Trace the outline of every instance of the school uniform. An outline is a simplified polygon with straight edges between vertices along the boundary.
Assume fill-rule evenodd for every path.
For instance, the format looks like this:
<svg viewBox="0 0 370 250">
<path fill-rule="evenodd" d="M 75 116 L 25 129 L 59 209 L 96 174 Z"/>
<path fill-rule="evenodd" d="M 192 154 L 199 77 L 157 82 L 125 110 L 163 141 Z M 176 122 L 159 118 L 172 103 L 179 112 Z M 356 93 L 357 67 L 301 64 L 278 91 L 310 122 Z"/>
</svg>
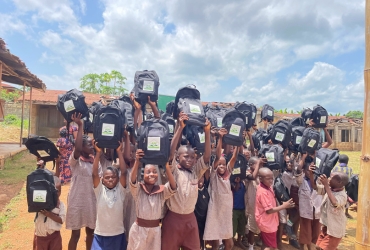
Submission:
<svg viewBox="0 0 370 250">
<path fill-rule="evenodd" d="M 256 222 L 255 215 L 255 205 L 257 188 L 260 182 L 258 178 L 255 180 L 247 180 L 249 179 L 244 180 L 246 188 L 245 197 L 245 203 L 246 211 L 245 211 L 247 219 L 247 226 L 248 230 L 254 232 L 252 233 L 259 234 L 260 230 Z M 248 175 L 252 174 L 248 169 L 247 174 Z"/>
<path fill-rule="evenodd" d="M 126 243 L 124 223 L 123 212 L 122 214 L 126 190 L 121 184 L 120 181 L 114 188 L 110 189 L 103 185 L 101 181 L 100 181 L 98 186 L 94 190 L 96 196 L 97 202 L 97 214 L 96 227 L 94 233 L 94 238 L 92 246 L 92 250 L 113 249 L 122 250 L 126 250 Z"/>
<path fill-rule="evenodd" d="M 46 218 L 42 213 L 38 213 L 35 222 L 35 232 L 34 245 L 34 249 L 41 250 L 62 250 L 62 240 L 61 236 L 60 231 L 63 225 L 54 221 L 50 218 Z M 63 202 L 59 201 L 59 205 L 50 212 L 57 214 L 61 218 L 63 223 L 64 223 L 66 216 L 66 211 L 65 206 Z"/>
<path fill-rule="evenodd" d="M 191 249 L 199 249 L 200 244 L 198 227 L 194 212 L 195 206 L 198 196 L 198 181 L 204 173 L 209 168 L 209 164 L 204 163 L 203 156 L 197 160 L 197 161 L 193 168 L 189 169 L 182 168 L 175 160 L 171 166 L 171 170 L 176 181 L 177 185 L 177 192 L 166 201 L 168 211 L 163 220 L 162 229 L 162 250 L 178 249 L 181 247 Z"/>
<path fill-rule="evenodd" d="M 209 200 L 210 198 L 208 190 L 209 184 L 209 180 L 204 180 L 204 184 L 202 188 L 198 190 L 198 197 L 194 212 L 197 221 L 199 233 L 199 238 L 201 242 L 201 247 L 204 248 L 204 243 L 203 238 L 205 227 L 205 226 L 207 215 Z"/>
<path fill-rule="evenodd" d="M 129 185 L 125 188 L 127 188 L 126 197 L 125 197 L 123 213 L 124 213 L 124 226 L 127 230 L 125 234 L 128 242 L 129 238 L 129 232 L 132 226 L 135 222 L 137 217 L 136 216 L 136 203 L 131 192 L 131 185 Z M 126 183 L 130 183 L 131 179 L 131 174 L 132 168 L 127 168 L 126 179 Z"/>
<path fill-rule="evenodd" d="M 237 232 L 239 236 L 244 236 L 245 234 L 246 217 L 245 212 L 245 202 L 244 198 L 246 189 L 244 184 L 242 181 L 238 184 L 240 185 L 238 190 L 237 191 L 233 191 L 233 211 L 232 215 L 233 231 L 233 235 L 234 237 Z"/>
<path fill-rule="evenodd" d="M 279 218 L 278 213 L 267 214 L 266 211 L 276 207 L 276 201 L 274 192 L 272 187 L 268 187 L 261 182 L 257 188 L 256 196 L 255 215 L 257 224 L 261 231 L 261 238 L 265 246 L 268 247 L 277 248 L 277 237 L 276 235 L 279 224 Z"/>
<path fill-rule="evenodd" d="M 323 249 L 328 250 L 336 250 L 341 240 L 341 238 L 345 236 L 347 218 L 345 215 L 345 208 L 347 201 L 347 196 L 343 187 L 343 190 L 337 191 L 332 191 L 333 194 L 337 201 L 337 206 L 335 207 L 330 201 L 327 194 L 324 196 L 321 207 L 321 213 L 320 222 L 322 225 L 322 230 L 316 243 L 317 246 Z"/>
<path fill-rule="evenodd" d="M 161 250 L 161 235 L 160 220 L 162 217 L 162 209 L 166 200 L 176 193 L 176 190 L 172 190 L 169 183 L 162 185 L 155 185 L 150 193 L 143 183 L 134 183 L 130 182 L 130 190 L 136 202 L 136 211 L 137 221 L 131 226 L 129 237 L 128 250 L 144 250 L 148 249 L 157 250 Z"/>
<path fill-rule="evenodd" d="M 229 178 L 231 172 L 228 164 L 226 170 L 223 176 L 221 176 L 217 173 L 217 169 L 211 167 L 209 193 L 210 191 L 210 199 L 208 207 L 206 224 L 204 233 L 203 240 L 210 240 L 229 239 L 233 237 L 233 224 L 232 220 L 233 208 L 233 195 L 231 190 L 231 186 Z"/>
</svg>

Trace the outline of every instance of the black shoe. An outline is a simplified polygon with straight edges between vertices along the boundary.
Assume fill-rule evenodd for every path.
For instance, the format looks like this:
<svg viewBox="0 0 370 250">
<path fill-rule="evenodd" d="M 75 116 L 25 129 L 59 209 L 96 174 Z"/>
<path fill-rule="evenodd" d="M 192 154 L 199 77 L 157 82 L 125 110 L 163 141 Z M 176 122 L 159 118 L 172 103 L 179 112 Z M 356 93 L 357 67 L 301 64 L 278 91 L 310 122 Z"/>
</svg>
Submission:
<svg viewBox="0 0 370 250">
<path fill-rule="evenodd" d="M 300 246 L 297 240 L 295 239 L 290 239 L 289 242 L 289 244 L 297 249 L 300 249 Z"/>
</svg>

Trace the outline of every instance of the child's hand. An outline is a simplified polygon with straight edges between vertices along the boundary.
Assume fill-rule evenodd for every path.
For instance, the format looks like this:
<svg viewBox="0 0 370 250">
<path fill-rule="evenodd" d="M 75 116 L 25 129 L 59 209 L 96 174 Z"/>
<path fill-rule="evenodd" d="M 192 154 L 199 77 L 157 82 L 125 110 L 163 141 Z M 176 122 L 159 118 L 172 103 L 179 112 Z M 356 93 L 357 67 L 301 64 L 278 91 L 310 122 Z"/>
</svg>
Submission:
<svg viewBox="0 0 370 250">
<path fill-rule="evenodd" d="M 206 132 L 210 132 L 211 130 L 211 123 L 208 119 L 207 117 L 206 120 L 204 127 L 204 131 Z"/>
<path fill-rule="evenodd" d="M 313 119 L 310 119 L 309 122 L 309 126 L 311 127 L 315 126 L 315 122 L 314 124 Z"/>
<path fill-rule="evenodd" d="M 136 159 L 135 157 L 136 161 L 138 161 L 142 158 L 145 156 L 143 155 L 145 155 L 143 150 L 141 149 L 137 149 L 136 154 Z"/>
<path fill-rule="evenodd" d="M 265 156 L 264 156 L 260 158 L 259 159 L 259 166 L 261 166 L 262 167 L 266 162 L 267 164 L 267 160 Z"/>
<path fill-rule="evenodd" d="M 119 141 L 119 145 L 116 149 L 116 151 L 118 154 L 122 152 L 123 143 Z"/>
<path fill-rule="evenodd" d="M 218 129 L 215 127 L 211 127 L 211 135 L 214 136 L 218 133 Z"/>
<path fill-rule="evenodd" d="M 185 128 L 186 124 L 185 125 L 185 121 L 189 120 L 189 118 L 185 113 L 181 112 L 179 115 L 178 121 L 180 125 L 180 126 L 182 129 Z"/>
<path fill-rule="evenodd" d="M 283 202 L 282 206 L 286 209 L 291 208 L 293 208 L 295 205 L 295 203 L 294 203 L 292 198 L 286 202 Z"/>
<path fill-rule="evenodd" d="M 102 149 L 98 147 L 98 141 L 97 143 L 94 139 L 93 142 L 93 144 L 95 151 L 97 155 L 101 155 L 102 151 Z"/>
<path fill-rule="evenodd" d="M 222 138 L 222 137 L 228 133 L 228 132 L 225 128 L 221 128 L 218 132 L 220 137 Z"/>
<path fill-rule="evenodd" d="M 141 106 L 135 99 L 134 93 L 131 92 L 130 94 L 130 98 L 132 102 L 135 109 L 141 109 Z"/>
<path fill-rule="evenodd" d="M 148 103 L 151 107 L 156 106 L 156 102 L 151 101 L 150 96 L 148 96 Z"/>
<path fill-rule="evenodd" d="M 251 130 L 249 129 L 246 130 L 247 136 L 251 136 L 252 134 Z"/>
<path fill-rule="evenodd" d="M 51 214 L 51 212 L 47 210 L 40 210 L 40 213 L 44 215 L 45 217 L 49 217 Z"/>
<path fill-rule="evenodd" d="M 310 174 L 312 174 L 316 169 L 316 165 L 312 162 L 309 167 Z"/>
<path fill-rule="evenodd" d="M 79 127 L 82 126 L 82 118 L 81 120 L 82 114 L 78 113 L 74 113 L 74 115 L 73 113 L 71 118 L 73 122 L 74 121 Z"/>
<path fill-rule="evenodd" d="M 325 174 L 324 174 L 320 176 L 319 179 L 321 183 L 325 186 L 328 186 L 329 184 L 329 182 Z"/>
</svg>

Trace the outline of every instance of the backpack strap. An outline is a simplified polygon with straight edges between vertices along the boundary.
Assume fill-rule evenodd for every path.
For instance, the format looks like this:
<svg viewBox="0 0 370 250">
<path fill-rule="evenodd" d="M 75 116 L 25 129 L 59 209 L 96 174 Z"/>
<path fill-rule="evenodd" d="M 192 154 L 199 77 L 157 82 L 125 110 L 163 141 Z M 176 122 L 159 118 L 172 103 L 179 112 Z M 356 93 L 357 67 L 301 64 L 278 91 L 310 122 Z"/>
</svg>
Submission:
<svg viewBox="0 0 370 250">
<path fill-rule="evenodd" d="M 38 217 L 38 213 L 37 211 L 34 219 L 34 221 L 35 223 Z"/>
</svg>

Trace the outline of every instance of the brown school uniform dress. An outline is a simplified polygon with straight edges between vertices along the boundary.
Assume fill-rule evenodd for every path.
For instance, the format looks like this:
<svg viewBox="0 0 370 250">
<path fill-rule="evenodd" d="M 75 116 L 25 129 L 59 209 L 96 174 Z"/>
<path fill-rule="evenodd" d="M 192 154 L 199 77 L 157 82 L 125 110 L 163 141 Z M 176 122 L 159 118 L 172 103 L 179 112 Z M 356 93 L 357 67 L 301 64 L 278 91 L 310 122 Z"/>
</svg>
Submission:
<svg viewBox="0 0 370 250">
<path fill-rule="evenodd" d="M 230 169 L 228 164 L 226 171 L 223 176 L 219 176 L 217 172 L 213 167 L 211 168 L 209 189 L 210 195 L 210 199 L 208 207 L 206 223 L 203 239 L 206 240 L 210 240 L 229 239 L 233 237 L 232 215 L 233 207 L 233 195 L 231 190 L 231 186 L 229 178 L 230 176 Z"/>
<path fill-rule="evenodd" d="M 128 242 L 129 237 L 129 233 L 130 229 L 136 220 L 136 204 L 135 200 L 132 195 L 131 190 L 131 185 L 127 185 L 128 190 L 127 190 L 125 199 L 124 204 L 124 227 L 126 230 L 126 238 Z M 130 177 L 132 169 L 133 168 L 129 168 L 128 167 L 126 177 L 127 175 L 126 182 L 126 183 L 130 183 Z"/>
<path fill-rule="evenodd" d="M 201 157 L 192 169 L 184 169 L 174 161 L 171 167 L 171 169 L 177 184 L 177 193 L 167 200 L 168 211 L 163 221 L 162 230 L 162 250 L 176 250 L 182 247 L 185 249 L 200 249 L 200 244 L 198 227 L 194 211 L 198 196 L 198 181 L 205 171 L 209 168 L 209 164 L 204 163 L 203 157 Z"/>
<path fill-rule="evenodd" d="M 145 250 L 149 249 L 156 250 L 161 250 L 161 235 L 160 220 L 162 216 L 162 209 L 167 199 L 177 192 L 176 190 L 172 190 L 169 184 L 163 185 L 155 185 L 151 193 L 149 193 L 143 183 L 137 184 L 130 183 L 130 190 L 136 202 L 136 212 L 137 220 L 131 227 L 127 250 Z"/>
<path fill-rule="evenodd" d="M 74 151 L 71 155 L 69 162 L 72 172 L 72 180 L 67 200 L 66 228 L 66 229 L 71 230 L 78 230 L 84 227 L 87 227 L 91 229 L 95 229 L 96 223 L 97 212 L 96 203 L 96 199 L 93 187 L 92 170 L 93 158 L 87 159 L 83 158 L 82 156 L 78 159 L 74 159 Z"/>
<path fill-rule="evenodd" d="M 260 183 L 258 178 L 255 180 L 250 180 L 246 179 L 245 182 L 246 191 L 245 194 L 245 204 L 246 210 L 247 224 L 248 230 L 254 232 L 252 233 L 258 234 L 260 233 L 260 229 L 258 227 L 255 217 L 255 200 L 256 196 L 257 188 L 259 184 Z M 253 173 L 249 171 L 248 169 L 247 174 L 248 175 Z"/>
</svg>

